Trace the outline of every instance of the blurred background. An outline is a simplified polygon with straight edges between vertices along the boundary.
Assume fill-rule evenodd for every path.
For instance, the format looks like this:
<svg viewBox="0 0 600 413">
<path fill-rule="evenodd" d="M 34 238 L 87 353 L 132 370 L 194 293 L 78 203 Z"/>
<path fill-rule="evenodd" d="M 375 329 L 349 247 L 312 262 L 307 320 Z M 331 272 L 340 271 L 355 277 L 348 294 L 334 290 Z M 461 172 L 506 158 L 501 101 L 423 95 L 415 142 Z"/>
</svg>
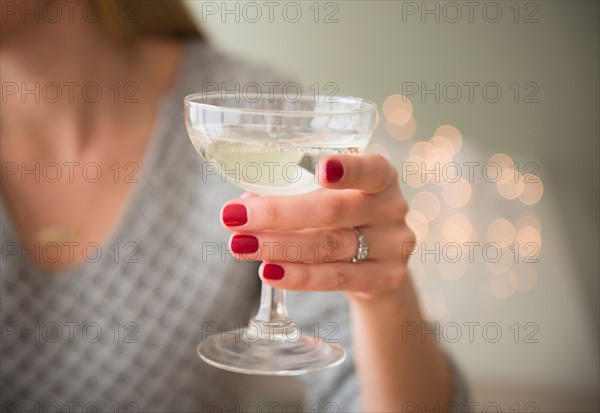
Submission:
<svg viewBox="0 0 600 413">
<path fill-rule="evenodd" d="M 413 210 L 407 218 L 419 241 L 410 266 L 429 320 L 436 321 L 440 340 L 465 372 L 479 409 L 496 404 L 506 411 L 599 411 L 599 402 L 599 104 L 599 3 L 594 1 L 451 2 L 369 1 L 272 2 L 187 2 L 214 46 L 260 63 L 272 65 L 324 94 L 356 95 L 378 102 L 380 119 L 371 150 L 385 155 L 402 171 L 402 187 Z"/>
</svg>

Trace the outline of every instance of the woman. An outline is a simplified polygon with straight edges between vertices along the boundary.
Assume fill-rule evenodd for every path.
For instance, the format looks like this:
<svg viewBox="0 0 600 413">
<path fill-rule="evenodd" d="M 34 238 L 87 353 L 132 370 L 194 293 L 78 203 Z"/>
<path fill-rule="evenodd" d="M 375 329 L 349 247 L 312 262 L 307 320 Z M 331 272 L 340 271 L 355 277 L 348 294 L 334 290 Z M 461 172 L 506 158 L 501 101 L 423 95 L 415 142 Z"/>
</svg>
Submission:
<svg viewBox="0 0 600 413">
<path fill-rule="evenodd" d="M 320 163 L 322 191 L 287 198 L 242 196 L 231 186 L 204 176 L 184 129 L 182 99 L 187 94 L 200 91 L 203 84 L 230 85 L 279 81 L 278 75 L 223 55 L 209 48 L 180 2 L 119 2 L 86 2 L 76 5 L 70 19 L 32 21 L 11 9 L 3 19 L 2 48 L 3 107 L 0 128 L 2 151 L 2 401 L 5 408 L 12 405 L 43 409 L 49 402 L 81 409 L 95 403 L 105 409 L 128 411 L 201 411 L 248 410 L 249 403 L 262 403 L 262 408 L 283 409 L 288 402 L 302 400 L 309 410 L 357 410 L 359 397 L 364 411 L 440 410 L 457 398 L 458 386 L 450 364 L 430 334 L 406 334 L 406 325 L 424 325 L 406 269 L 407 247 L 415 239 L 403 220 L 407 209 L 393 166 L 376 155 L 332 156 Z M 275 247 L 271 271 L 261 267 L 261 279 L 275 287 L 303 291 L 292 295 L 289 306 L 296 320 L 309 325 L 319 320 L 321 337 L 325 322 L 338 323 L 336 337 L 350 352 L 351 360 L 336 368 L 296 379 L 266 378 L 241 375 L 218 370 L 199 361 L 193 351 L 202 334 L 246 322 L 258 298 L 258 281 L 253 263 L 239 263 L 213 248 L 227 242 L 218 216 L 227 230 L 264 241 L 267 229 L 271 240 L 295 240 L 307 245 L 333 239 L 339 247 L 335 263 L 289 263 Z M 358 264 L 350 263 L 359 245 L 352 227 L 359 227 L 371 246 L 368 259 Z M 311 239 L 299 238 L 301 228 L 313 228 Z M 99 9 L 96 20 L 76 10 Z"/>
</svg>

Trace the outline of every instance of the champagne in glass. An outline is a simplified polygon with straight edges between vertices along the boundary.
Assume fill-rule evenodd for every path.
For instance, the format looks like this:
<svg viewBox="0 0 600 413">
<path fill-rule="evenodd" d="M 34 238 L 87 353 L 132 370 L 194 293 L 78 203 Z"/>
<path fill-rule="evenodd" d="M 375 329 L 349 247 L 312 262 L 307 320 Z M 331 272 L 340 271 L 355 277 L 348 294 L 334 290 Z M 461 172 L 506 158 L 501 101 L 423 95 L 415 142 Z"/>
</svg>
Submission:
<svg viewBox="0 0 600 413">
<path fill-rule="evenodd" d="M 321 97 L 312 97 L 290 102 L 283 96 L 274 99 L 265 97 L 253 102 L 245 102 L 236 94 L 205 95 L 198 94 L 185 97 L 185 119 L 190 138 L 195 148 L 204 159 L 229 182 L 247 191 L 263 196 L 297 195 L 319 189 L 317 163 L 322 157 L 337 154 L 359 154 L 368 143 L 375 125 L 376 105 L 363 99 L 344 97 L 328 103 Z M 346 358 L 343 348 L 336 344 L 323 342 L 309 334 L 305 335 L 288 316 L 285 306 L 285 292 L 263 283 L 259 310 L 247 327 L 224 336 L 214 336 L 199 345 L 198 352 L 202 360 L 214 366 L 239 373 L 274 375 L 295 375 L 325 369 L 339 364 Z"/>
</svg>

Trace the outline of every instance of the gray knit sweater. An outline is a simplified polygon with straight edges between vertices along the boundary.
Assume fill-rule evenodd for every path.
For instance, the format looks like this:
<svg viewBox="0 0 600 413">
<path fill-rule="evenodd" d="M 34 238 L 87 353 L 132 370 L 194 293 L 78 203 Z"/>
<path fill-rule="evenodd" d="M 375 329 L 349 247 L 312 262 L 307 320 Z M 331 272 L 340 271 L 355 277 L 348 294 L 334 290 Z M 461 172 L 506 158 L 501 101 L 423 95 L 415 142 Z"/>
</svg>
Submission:
<svg viewBox="0 0 600 413">
<path fill-rule="evenodd" d="M 288 293 L 290 314 L 307 332 L 339 341 L 349 352 L 347 360 L 337 368 L 296 378 L 274 378 L 244 375 L 222 371 L 203 363 L 196 354 L 195 348 L 200 341 L 217 330 L 227 330 L 246 323 L 258 305 L 259 285 L 255 263 L 237 262 L 227 252 L 228 233 L 220 226 L 218 213 L 224 202 L 239 195 L 241 191 L 215 177 L 202 174 L 202 161 L 187 138 L 183 116 L 183 96 L 200 91 L 204 81 L 227 85 L 272 82 L 281 78 L 264 68 L 258 68 L 223 55 L 201 43 L 188 43 L 186 48 L 177 83 L 160 104 L 160 114 L 134 190 L 118 228 L 98 251 L 92 248 L 84 265 L 56 274 L 44 274 L 31 263 L 31 254 L 25 256 L 2 205 L 2 248 L 0 304 L 2 325 L 0 398 L 3 411 L 107 411 L 111 412 L 264 411 L 358 411 L 359 395 L 350 339 L 349 317 L 344 296 L 339 293 Z"/>
</svg>

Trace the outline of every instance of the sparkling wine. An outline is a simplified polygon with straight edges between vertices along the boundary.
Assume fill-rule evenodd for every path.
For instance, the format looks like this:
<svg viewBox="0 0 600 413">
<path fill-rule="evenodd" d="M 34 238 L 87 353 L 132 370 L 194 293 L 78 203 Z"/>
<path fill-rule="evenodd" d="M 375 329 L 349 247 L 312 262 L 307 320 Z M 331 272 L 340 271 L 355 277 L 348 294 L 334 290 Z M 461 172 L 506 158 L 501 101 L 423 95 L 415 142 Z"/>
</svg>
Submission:
<svg viewBox="0 0 600 413">
<path fill-rule="evenodd" d="M 357 136 L 347 137 L 342 142 L 337 135 L 337 142 L 329 142 L 321 136 L 315 140 L 320 145 L 316 146 L 309 145 L 312 139 L 302 138 L 295 139 L 254 142 L 246 136 L 246 140 L 236 139 L 223 139 L 213 140 L 194 132 L 191 136 L 195 148 L 209 164 L 203 169 L 208 172 L 220 173 L 227 181 L 247 191 L 260 195 L 295 195 L 309 192 L 319 188 L 317 163 L 323 156 L 338 154 L 356 154 L 361 152 L 364 146 L 356 145 L 365 142 Z"/>
</svg>

